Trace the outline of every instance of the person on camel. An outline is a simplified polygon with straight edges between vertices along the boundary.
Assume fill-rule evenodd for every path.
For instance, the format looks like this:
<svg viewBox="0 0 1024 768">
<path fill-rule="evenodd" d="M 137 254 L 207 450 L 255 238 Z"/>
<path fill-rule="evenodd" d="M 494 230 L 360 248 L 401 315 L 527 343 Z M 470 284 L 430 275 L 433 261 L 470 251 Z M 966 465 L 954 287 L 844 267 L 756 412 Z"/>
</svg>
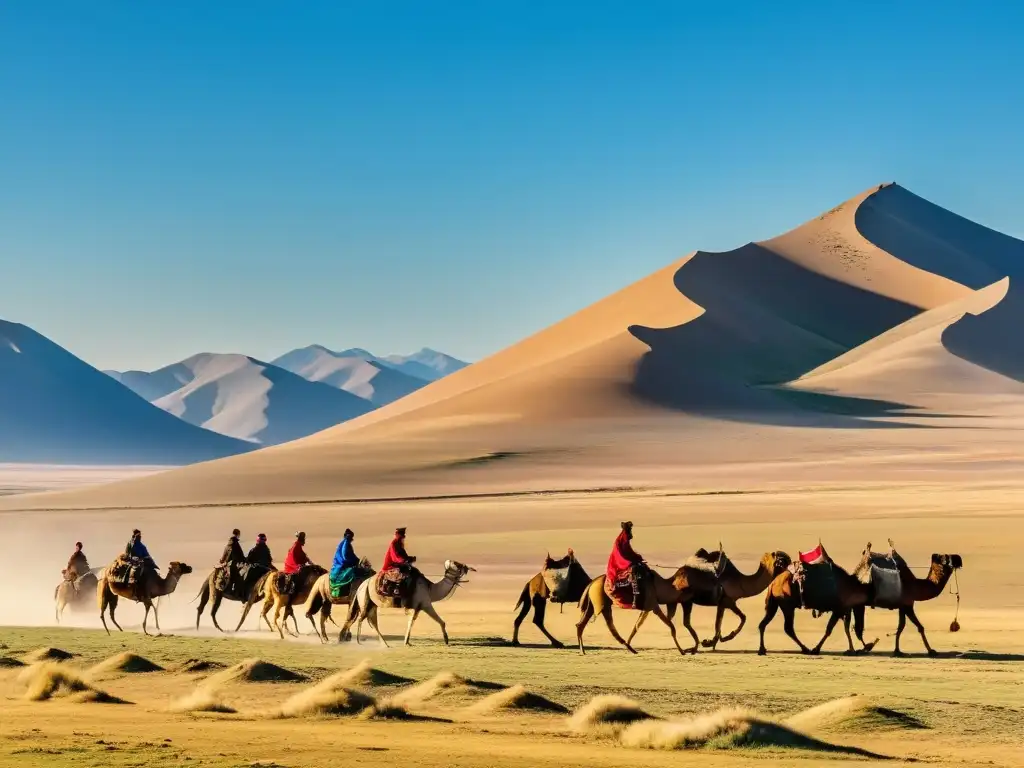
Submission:
<svg viewBox="0 0 1024 768">
<path fill-rule="evenodd" d="M 619 581 L 624 573 L 628 573 L 629 580 L 633 591 L 633 607 L 635 608 L 639 600 L 640 592 L 640 583 L 647 571 L 647 566 L 643 557 L 633 550 L 631 543 L 633 522 L 627 521 L 621 523 L 621 530 L 615 541 L 607 564 L 606 577 L 610 584 L 614 584 Z"/>
<path fill-rule="evenodd" d="M 90 568 L 88 561 L 83 551 L 83 544 L 77 541 L 75 545 L 75 550 L 69 559 L 67 566 L 63 573 L 64 577 L 66 581 L 74 582 L 79 578 L 89 572 Z"/>
<path fill-rule="evenodd" d="M 396 529 L 394 537 L 386 554 L 382 568 L 383 573 L 395 568 L 399 569 L 404 575 L 408 576 L 412 569 L 412 564 L 416 562 L 416 557 L 408 555 L 405 548 L 406 528 L 402 527 Z"/>
<path fill-rule="evenodd" d="M 360 561 L 353 548 L 354 532 L 350 529 L 346 529 L 335 553 L 329 578 L 332 595 L 341 596 L 360 573 Z"/>
<path fill-rule="evenodd" d="M 150 554 L 147 547 L 142 541 L 142 535 L 139 529 L 133 529 L 132 536 L 125 548 L 125 558 L 130 561 L 133 560 L 141 561 L 142 565 L 143 571 L 151 571 L 156 573 L 159 569 L 156 563 Z M 125 581 L 130 581 L 132 568 L 125 569 Z"/>
<path fill-rule="evenodd" d="M 244 553 L 239 542 L 240 530 L 235 528 L 224 549 L 218 565 L 226 571 L 227 577 L 225 591 L 233 595 L 235 590 L 239 567 L 246 562 Z"/>
<path fill-rule="evenodd" d="M 255 565 L 270 571 L 274 568 L 272 555 L 267 542 L 267 536 L 263 533 L 259 533 L 257 537 L 255 545 L 250 549 L 246 557 L 246 561 L 251 565 Z"/>
<path fill-rule="evenodd" d="M 306 533 L 301 531 L 295 534 L 295 541 L 287 553 L 284 563 L 283 572 L 286 576 L 285 581 L 285 587 L 282 591 L 286 594 L 291 594 L 294 588 L 294 580 L 292 576 L 297 573 L 306 565 L 311 563 L 311 561 L 304 551 L 304 545 L 306 541 Z"/>
</svg>

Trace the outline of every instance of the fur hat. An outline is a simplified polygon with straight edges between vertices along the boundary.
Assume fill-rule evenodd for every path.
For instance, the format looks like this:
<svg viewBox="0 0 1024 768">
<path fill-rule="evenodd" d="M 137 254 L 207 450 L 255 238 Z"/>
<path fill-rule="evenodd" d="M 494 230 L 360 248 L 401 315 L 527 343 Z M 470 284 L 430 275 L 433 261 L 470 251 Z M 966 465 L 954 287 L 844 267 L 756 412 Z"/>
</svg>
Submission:
<svg viewBox="0 0 1024 768">
<path fill-rule="evenodd" d="M 297 539 L 302 538 L 304 539 L 306 535 L 304 531 L 300 531 L 295 533 L 295 538 Z"/>
<path fill-rule="evenodd" d="M 404 537 L 406 534 L 406 528 L 404 527 L 398 527 L 400 528 L 396 528 L 395 532 L 396 536 Z"/>
<path fill-rule="evenodd" d="M 137 529 L 133 529 L 132 534 L 133 538 L 141 535 L 141 531 L 140 530 L 136 528 Z"/>
<path fill-rule="evenodd" d="M 257 541 L 260 542 L 266 542 L 267 538 L 267 537 L 265 533 L 259 533 L 257 536 Z"/>
<path fill-rule="evenodd" d="M 236 528 L 232 530 L 232 536 L 237 537 L 241 536 L 240 535 L 240 530 Z"/>
<path fill-rule="evenodd" d="M 628 531 L 632 529 L 633 525 L 632 521 L 625 521 L 620 523 L 622 531 Z"/>
<path fill-rule="evenodd" d="M 343 535 L 345 538 L 354 537 L 354 533 L 351 529 L 347 528 L 346 528 Z"/>
<path fill-rule="evenodd" d="M 75 546 L 76 550 L 80 550 L 84 547 L 83 546 L 82 542 L 76 542 Z"/>
</svg>

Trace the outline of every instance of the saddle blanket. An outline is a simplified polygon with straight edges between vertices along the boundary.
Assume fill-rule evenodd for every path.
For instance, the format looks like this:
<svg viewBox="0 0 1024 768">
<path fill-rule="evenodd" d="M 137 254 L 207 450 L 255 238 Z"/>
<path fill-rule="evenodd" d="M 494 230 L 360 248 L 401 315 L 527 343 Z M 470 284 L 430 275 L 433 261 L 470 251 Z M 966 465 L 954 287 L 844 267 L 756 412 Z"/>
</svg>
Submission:
<svg viewBox="0 0 1024 768">
<path fill-rule="evenodd" d="M 399 608 L 408 607 L 412 584 L 414 580 L 415 569 L 411 569 L 408 573 L 399 568 L 392 568 L 380 573 L 375 580 L 375 591 L 382 605 Z"/>
<path fill-rule="evenodd" d="M 125 584 L 132 585 L 136 583 L 144 570 L 145 564 L 143 560 L 139 558 L 126 558 L 122 556 L 111 565 L 111 575 L 114 580 Z"/>
<path fill-rule="evenodd" d="M 895 609 L 900 606 L 902 594 L 902 583 L 896 553 L 891 556 L 883 554 L 870 552 L 858 568 L 855 575 L 863 583 L 873 585 L 873 592 L 872 607 Z"/>
<path fill-rule="evenodd" d="M 801 562 L 790 565 L 789 569 L 793 576 L 793 581 L 799 593 L 802 607 L 825 612 L 835 610 L 839 605 L 838 586 L 831 565 L 827 562 L 821 562 L 811 565 Z"/>
<path fill-rule="evenodd" d="M 635 608 L 634 579 L 632 569 L 619 572 L 613 579 L 606 578 L 604 587 L 606 595 L 612 600 L 614 605 L 620 608 L 629 609 Z"/>
<path fill-rule="evenodd" d="M 329 578 L 330 597 L 332 602 L 337 604 L 350 598 L 356 587 L 367 577 L 372 574 L 372 570 L 368 571 L 355 565 L 355 567 L 344 569 L 337 573 L 332 571 Z"/>
<path fill-rule="evenodd" d="M 562 603 L 568 600 L 568 594 L 570 587 L 569 568 L 561 569 L 545 569 L 542 573 L 544 581 L 550 592 L 549 601 L 555 603 Z"/>
</svg>

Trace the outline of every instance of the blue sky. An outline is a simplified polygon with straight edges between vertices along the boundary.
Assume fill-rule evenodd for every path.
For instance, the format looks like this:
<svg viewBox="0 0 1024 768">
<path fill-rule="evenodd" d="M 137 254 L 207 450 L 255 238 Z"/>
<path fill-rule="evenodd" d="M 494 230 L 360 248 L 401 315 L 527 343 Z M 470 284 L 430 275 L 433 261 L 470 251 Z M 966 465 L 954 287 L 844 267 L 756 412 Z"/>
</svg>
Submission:
<svg viewBox="0 0 1024 768">
<path fill-rule="evenodd" d="M 476 360 L 575 311 L 693 249 L 724 249 L 780 233 L 871 185 L 892 179 L 940 205 L 1010 234 L 1023 235 L 1024 9 L 1014 3 L 880 2 L 585 3 L 179 2 L 167 3 L 10 2 L 0 6 L 0 318 L 27 323 L 99 367 L 155 367 L 199 351 L 239 351 L 267 359 L 307 342 L 399 353 L 427 345 Z"/>
</svg>

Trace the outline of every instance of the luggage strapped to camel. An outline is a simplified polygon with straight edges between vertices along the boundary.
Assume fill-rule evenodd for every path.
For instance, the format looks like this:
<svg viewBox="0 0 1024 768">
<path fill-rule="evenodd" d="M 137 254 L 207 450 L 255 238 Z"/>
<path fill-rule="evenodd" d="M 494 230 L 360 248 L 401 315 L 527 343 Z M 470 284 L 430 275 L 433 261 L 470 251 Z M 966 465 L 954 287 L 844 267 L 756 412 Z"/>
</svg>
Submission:
<svg viewBox="0 0 1024 768">
<path fill-rule="evenodd" d="M 889 539 L 890 554 L 872 553 L 870 541 L 866 546 L 862 561 L 854 573 L 860 582 L 872 585 L 872 608 L 896 609 L 900 607 L 902 598 L 902 585 L 900 565 L 905 563 L 894 547 L 891 539 Z"/>
<path fill-rule="evenodd" d="M 374 588 L 381 605 L 399 608 L 409 607 L 416 578 L 420 575 L 418 570 L 409 565 L 406 570 L 400 567 L 394 567 L 380 572 L 374 580 Z"/>
<path fill-rule="evenodd" d="M 790 565 L 788 569 L 793 574 L 793 582 L 799 593 L 801 608 L 809 608 L 806 597 L 809 590 L 809 584 L 826 593 L 815 597 L 823 597 L 822 608 L 815 608 L 812 614 L 816 617 L 820 614 L 825 604 L 838 600 L 837 587 L 832 569 L 832 560 L 819 540 L 818 546 L 807 552 L 800 552 L 797 560 Z"/>
</svg>

